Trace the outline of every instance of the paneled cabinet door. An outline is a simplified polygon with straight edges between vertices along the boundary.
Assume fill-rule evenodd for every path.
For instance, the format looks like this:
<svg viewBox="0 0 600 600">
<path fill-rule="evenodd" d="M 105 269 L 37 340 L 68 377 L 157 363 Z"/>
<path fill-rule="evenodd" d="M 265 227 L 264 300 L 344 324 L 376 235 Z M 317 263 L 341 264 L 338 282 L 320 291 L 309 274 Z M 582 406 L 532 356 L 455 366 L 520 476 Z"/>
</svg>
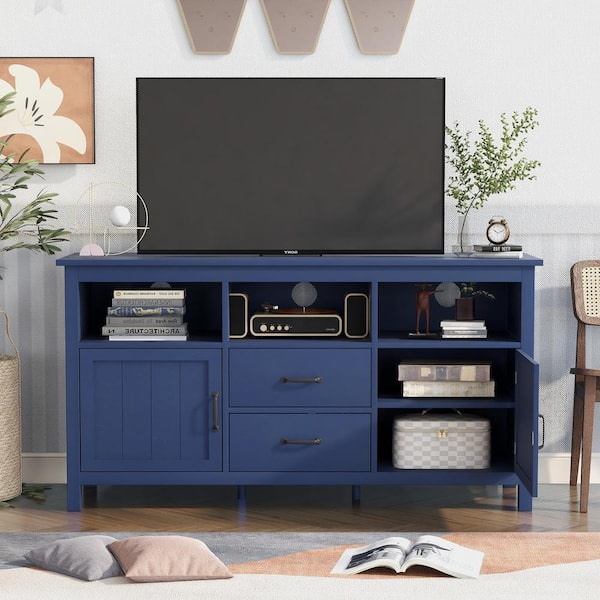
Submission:
<svg viewBox="0 0 600 600">
<path fill-rule="evenodd" d="M 516 445 L 515 470 L 524 484 L 519 489 L 518 505 L 520 510 L 532 511 L 532 495 L 536 495 L 538 482 L 538 430 L 537 426 L 538 410 L 539 366 L 531 357 L 521 351 L 517 351 L 515 358 L 516 376 L 517 385 L 516 390 L 515 437 Z"/>
<path fill-rule="evenodd" d="M 86 471 L 217 471 L 222 469 L 222 434 L 220 424 L 222 412 L 220 399 L 221 359 L 219 350 L 121 349 L 112 347 L 108 349 L 82 350 L 80 357 L 80 374 L 81 470 Z"/>
</svg>

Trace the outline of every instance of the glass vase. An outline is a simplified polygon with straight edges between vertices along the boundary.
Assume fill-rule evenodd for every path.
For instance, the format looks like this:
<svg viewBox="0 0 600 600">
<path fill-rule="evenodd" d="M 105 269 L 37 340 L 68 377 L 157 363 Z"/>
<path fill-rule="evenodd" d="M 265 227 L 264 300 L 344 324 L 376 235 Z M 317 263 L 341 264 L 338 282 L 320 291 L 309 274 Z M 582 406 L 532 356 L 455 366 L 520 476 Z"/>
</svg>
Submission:
<svg viewBox="0 0 600 600">
<path fill-rule="evenodd" d="M 469 242 L 469 226 L 468 215 L 459 215 L 458 220 L 457 237 L 456 244 L 452 246 L 452 252 L 458 256 L 463 257 L 469 257 L 473 252 L 473 247 Z"/>
</svg>

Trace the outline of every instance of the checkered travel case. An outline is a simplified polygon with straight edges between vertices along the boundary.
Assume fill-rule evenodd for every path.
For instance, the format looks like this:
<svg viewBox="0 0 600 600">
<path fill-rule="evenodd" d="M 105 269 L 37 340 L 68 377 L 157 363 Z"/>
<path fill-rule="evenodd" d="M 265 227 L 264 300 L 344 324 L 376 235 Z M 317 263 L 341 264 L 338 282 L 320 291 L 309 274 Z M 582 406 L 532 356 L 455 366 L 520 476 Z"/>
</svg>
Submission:
<svg viewBox="0 0 600 600">
<path fill-rule="evenodd" d="M 393 433 L 393 466 L 399 469 L 484 469 L 490 467 L 491 436 L 489 420 L 478 416 L 458 413 L 443 414 L 439 413 L 425 414 L 420 413 L 398 417 L 394 420 Z"/>
</svg>

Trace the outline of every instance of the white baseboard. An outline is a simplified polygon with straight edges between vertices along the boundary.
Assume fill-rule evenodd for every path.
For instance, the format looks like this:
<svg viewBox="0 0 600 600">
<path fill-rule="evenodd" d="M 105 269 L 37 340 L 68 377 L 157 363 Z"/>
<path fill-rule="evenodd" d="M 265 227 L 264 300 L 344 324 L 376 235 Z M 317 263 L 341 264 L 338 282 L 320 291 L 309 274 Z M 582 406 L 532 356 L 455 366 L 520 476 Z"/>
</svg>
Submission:
<svg viewBox="0 0 600 600">
<path fill-rule="evenodd" d="M 30 483 L 66 483 L 66 453 L 24 453 L 22 458 L 23 472 L 23 481 Z M 538 460 L 539 484 L 556 483 L 564 484 L 569 482 L 569 469 L 570 457 L 569 453 L 540 453 Z M 600 453 L 592 456 L 591 483 L 600 483 Z"/>
<path fill-rule="evenodd" d="M 540 484 L 554 483 L 569 484 L 570 468 L 570 453 L 540 453 L 538 456 L 538 479 Z M 600 483 L 600 454 L 592 454 L 590 483 Z"/>
<path fill-rule="evenodd" d="M 66 472 L 66 453 L 23 453 L 22 458 L 22 478 L 24 483 L 37 484 L 66 483 L 67 479 Z"/>
</svg>

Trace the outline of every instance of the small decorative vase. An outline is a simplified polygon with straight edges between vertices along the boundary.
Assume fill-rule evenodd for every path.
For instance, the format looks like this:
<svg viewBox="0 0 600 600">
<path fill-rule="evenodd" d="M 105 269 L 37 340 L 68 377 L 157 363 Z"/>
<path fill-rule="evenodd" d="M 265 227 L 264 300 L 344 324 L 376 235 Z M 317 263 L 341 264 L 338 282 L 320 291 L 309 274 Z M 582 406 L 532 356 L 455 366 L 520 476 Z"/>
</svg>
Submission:
<svg viewBox="0 0 600 600">
<path fill-rule="evenodd" d="M 469 235 L 468 220 L 467 215 L 459 215 L 458 221 L 457 240 L 457 244 L 452 246 L 452 252 L 460 257 L 469 257 L 473 252 L 473 246 L 468 243 Z"/>
<path fill-rule="evenodd" d="M 466 298 L 457 298 L 455 301 L 455 319 L 461 321 L 466 321 L 474 319 L 474 297 L 468 297 Z"/>
</svg>

